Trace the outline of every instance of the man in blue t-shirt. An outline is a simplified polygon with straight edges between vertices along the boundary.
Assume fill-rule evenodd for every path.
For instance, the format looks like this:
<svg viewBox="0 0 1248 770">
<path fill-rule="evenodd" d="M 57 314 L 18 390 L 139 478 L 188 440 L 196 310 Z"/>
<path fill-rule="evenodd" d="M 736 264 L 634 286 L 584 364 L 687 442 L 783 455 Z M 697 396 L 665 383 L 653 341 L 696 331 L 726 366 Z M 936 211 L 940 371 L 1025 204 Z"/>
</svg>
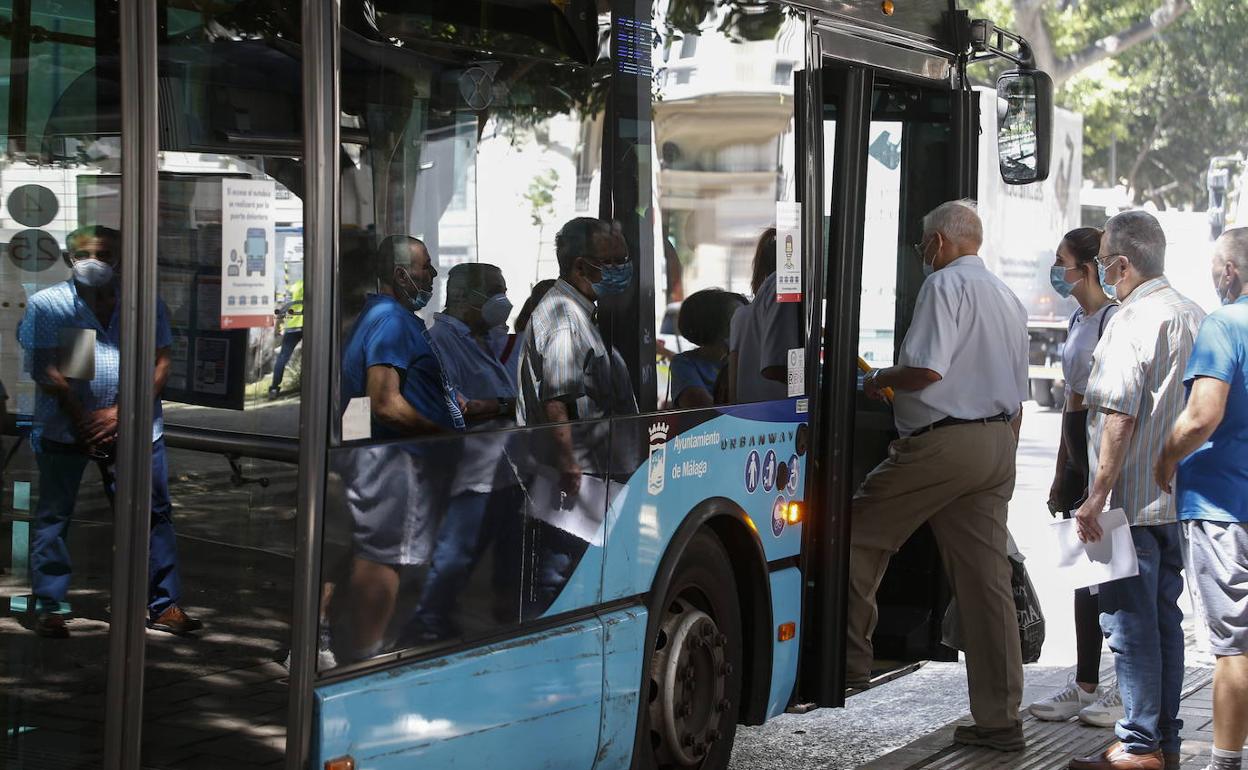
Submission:
<svg viewBox="0 0 1248 770">
<path fill-rule="evenodd" d="M 1213 279 L 1224 306 L 1204 319 L 1184 376 L 1190 395 L 1185 409 L 1178 419 L 1155 466 L 1156 480 L 1168 492 L 1177 467 L 1176 499 L 1179 517 L 1186 522 L 1189 544 L 1188 575 L 1204 603 L 1213 652 L 1215 656 L 1214 743 L 1210 770 L 1241 770 L 1243 745 L 1248 737 L 1248 227 L 1226 231 L 1214 246 Z"/>
<path fill-rule="evenodd" d="M 343 349 L 341 377 L 341 408 L 345 414 L 353 400 L 367 398 L 370 423 L 368 433 L 373 441 L 457 432 L 464 430 L 463 402 L 448 380 L 423 320 L 415 314 L 429 302 L 436 271 L 424 242 L 408 236 L 390 236 L 379 245 L 371 269 L 378 291 L 368 295 Z M 429 493 L 435 474 L 429 458 L 408 444 L 373 443 L 349 451 L 341 471 L 353 527 L 350 584 L 351 656 L 358 659 L 377 655 L 395 608 L 401 568 L 428 564 L 440 516 L 437 496 Z M 352 438 L 346 424 L 343 435 Z"/>
</svg>

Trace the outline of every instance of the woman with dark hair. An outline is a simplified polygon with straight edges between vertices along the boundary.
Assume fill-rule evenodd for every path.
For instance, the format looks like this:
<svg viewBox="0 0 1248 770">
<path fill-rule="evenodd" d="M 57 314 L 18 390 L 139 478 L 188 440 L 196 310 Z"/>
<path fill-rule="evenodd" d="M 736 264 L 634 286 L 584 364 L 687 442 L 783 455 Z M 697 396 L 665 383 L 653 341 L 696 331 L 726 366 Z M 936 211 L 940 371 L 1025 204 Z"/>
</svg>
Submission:
<svg viewBox="0 0 1248 770">
<path fill-rule="evenodd" d="M 767 278 L 776 271 L 776 241 L 777 235 L 776 228 L 770 226 L 761 234 L 756 246 L 752 264 L 751 293 L 757 295 L 760 288 Z"/>
<path fill-rule="evenodd" d="M 1119 307 L 1105 295 L 1100 283 L 1095 259 L 1099 251 L 1102 232 L 1095 228 L 1079 228 L 1066 234 L 1058 247 L 1050 278 L 1054 290 L 1064 298 L 1074 297 L 1079 305 L 1071 317 L 1062 355 L 1065 390 L 1062 429 L 1055 474 L 1048 500 L 1050 510 L 1069 518 L 1087 496 L 1089 480 L 1087 428 L 1088 412 L 1084 396 L 1092 366 L 1093 353 L 1106 325 Z M 1075 591 L 1074 603 L 1077 656 L 1076 672 L 1064 690 L 1029 706 L 1031 713 L 1040 720 L 1064 721 L 1078 715 L 1081 721 L 1095 726 L 1111 727 L 1123 712 L 1116 684 L 1098 694 L 1100 660 L 1103 636 L 1099 623 L 1098 597 L 1088 587 Z"/>
<path fill-rule="evenodd" d="M 799 303 L 779 302 L 776 295 L 777 238 L 775 227 L 763 231 L 755 247 L 751 281 L 752 299 L 748 305 L 737 310 L 731 321 L 728 370 L 729 400 L 734 404 L 787 399 L 787 363 L 788 351 L 801 345 L 801 315 Z"/>
<path fill-rule="evenodd" d="M 510 360 L 519 337 L 527 327 L 531 316 L 538 303 L 555 284 L 555 279 L 544 279 L 535 284 L 528 299 L 524 303 L 516 318 L 513 333 L 508 336 L 499 354 L 499 360 L 505 364 Z"/>
<path fill-rule="evenodd" d="M 702 408 L 726 401 L 726 397 L 716 399 L 716 384 L 726 364 L 731 320 L 737 309 L 746 305 L 746 300 L 741 295 L 717 289 L 709 289 L 696 292 L 685 299 L 681 305 L 677 321 L 678 333 L 700 347 L 675 355 L 671 360 L 669 385 L 672 404 L 678 408 Z"/>
</svg>

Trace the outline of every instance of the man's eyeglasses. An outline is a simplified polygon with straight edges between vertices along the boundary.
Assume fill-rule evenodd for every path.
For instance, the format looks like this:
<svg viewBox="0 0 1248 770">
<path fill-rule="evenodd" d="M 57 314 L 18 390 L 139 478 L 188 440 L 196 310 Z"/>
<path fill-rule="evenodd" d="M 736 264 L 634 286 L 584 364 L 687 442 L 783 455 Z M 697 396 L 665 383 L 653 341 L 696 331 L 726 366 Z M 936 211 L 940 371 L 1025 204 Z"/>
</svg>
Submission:
<svg viewBox="0 0 1248 770">
<path fill-rule="evenodd" d="M 632 263 L 631 258 L 618 262 L 607 264 L 602 264 L 596 263 L 586 258 L 582 258 L 585 263 L 600 271 L 607 267 L 631 267 Z"/>
<path fill-rule="evenodd" d="M 1120 257 L 1127 258 L 1129 262 L 1129 257 L 1123 254 L 1111 254 L 1113 255 L 1097 256 L 1095 260 L 1100 267 L 1107 269 Z"/>
</svg>

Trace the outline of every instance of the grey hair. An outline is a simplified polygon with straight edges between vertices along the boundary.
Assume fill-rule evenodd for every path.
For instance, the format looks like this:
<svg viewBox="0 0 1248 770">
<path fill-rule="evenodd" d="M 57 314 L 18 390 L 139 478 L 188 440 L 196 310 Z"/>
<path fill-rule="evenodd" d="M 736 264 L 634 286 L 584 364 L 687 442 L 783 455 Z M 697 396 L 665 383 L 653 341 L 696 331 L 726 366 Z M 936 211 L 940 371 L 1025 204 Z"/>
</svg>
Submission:
<svg viewBox="0 0 1248 770">
<path fill-rule="evenodd" d="M 938 232 L 951 240 L 963 243 L 982 244 L 983 238 L 982 223 L 978 214 L 976 201 L 968 199 L 943 202 L 922 218 L 923 234 Z"/>
<path fill-rule="evenodd" d="M 1233 263 L 1239 272 L 1242 280 L 1248 281 L 1248 227 L 1242 227 L 1227 230 L 1219 237 L 1215 246 L 1215 253 L 1222 259 Z"/>
<path fill-rule="evenodd" d="M 1146 211 L 1132 210 L 1117 214 L 1107 221 L 1104 230 L 1106 256 L 1119 255 L 1126 256 L 1134 268 L 1147 279 L 1164 275 L 1165 267 L 1166 235 L 1157 219 Z"/>
</svg>

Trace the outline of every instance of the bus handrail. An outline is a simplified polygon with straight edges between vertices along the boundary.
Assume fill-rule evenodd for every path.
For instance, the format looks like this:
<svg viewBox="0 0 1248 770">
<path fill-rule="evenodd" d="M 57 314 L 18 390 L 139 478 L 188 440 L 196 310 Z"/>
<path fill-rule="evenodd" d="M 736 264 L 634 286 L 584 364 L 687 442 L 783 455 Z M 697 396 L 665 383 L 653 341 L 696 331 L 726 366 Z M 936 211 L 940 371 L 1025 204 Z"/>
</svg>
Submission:
<svg viewBox="0 0 1248 770">
<path fill-rule="evenodd" d="M 234 431 L 170 425 L 164 427 L 164 438 L 169 447 L 274 461 L 297 465 L 299 441 L 295 437 L 262 436 Z"/>
</svg>

